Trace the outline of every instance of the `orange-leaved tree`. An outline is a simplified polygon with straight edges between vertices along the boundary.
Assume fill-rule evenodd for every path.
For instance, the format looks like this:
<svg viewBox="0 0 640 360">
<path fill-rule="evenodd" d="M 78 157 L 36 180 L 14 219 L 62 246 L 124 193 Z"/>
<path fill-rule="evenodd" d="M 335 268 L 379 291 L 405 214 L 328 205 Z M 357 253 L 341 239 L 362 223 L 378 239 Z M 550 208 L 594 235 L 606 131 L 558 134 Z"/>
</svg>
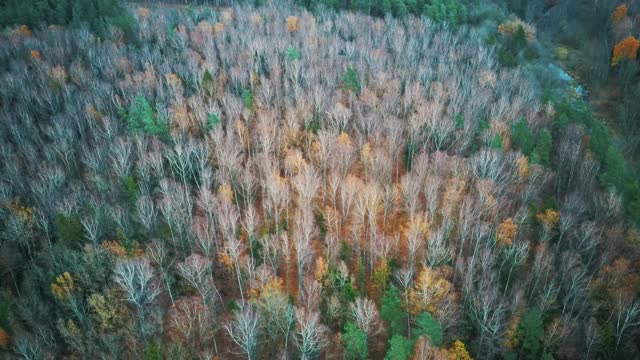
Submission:
<svg viewBox="0 0 640 360">
<path fill-rule="evenodd" d="M 612 19 L 614 23 L 619 23 L 623 21 L 627 16 L 628 12 L 628 8 L 625 4 L 621 4 L 616 7 L 612 14 Z"/>
<path fill-rule="evenodd" d="M 634 60 L 637 58 L 637 53 L 640 46 L 640 41 L 633 36 L 629 36 L 616 44 L 614 48 L 611 63 L 612 67 L 616 65 L 623 59 L 627 59 Z"/>
</svg>

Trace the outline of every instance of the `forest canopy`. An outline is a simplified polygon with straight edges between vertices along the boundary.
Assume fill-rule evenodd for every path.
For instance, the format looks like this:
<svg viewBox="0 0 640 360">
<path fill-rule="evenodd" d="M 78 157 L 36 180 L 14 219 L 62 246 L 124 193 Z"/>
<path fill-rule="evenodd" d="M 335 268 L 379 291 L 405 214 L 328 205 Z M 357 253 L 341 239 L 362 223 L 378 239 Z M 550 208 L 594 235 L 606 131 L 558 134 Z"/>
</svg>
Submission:
<svg viewBox="0 0 640 360">
<path fill-rule="evenodd" d="M 598 14 L 586 8 L 584 2 L 428 0 L 272 1 L 237 3 L 198 1 L 126 3 L 103 0 L 9 0 L 0 5 L 0 338 L 0 357 L 12 359 L 410 359 L 633 359 L 639 357 L 640 301 L 640 186 L 635 165 L 636 58 L 635 4 L 598 3 Z M 575 62 L 576 54 L 589 54 L 597 45 L 576 40 L 570 50 L 554 25 L 542 26 L 572 4 L 577 14 L 564 20 L 596 34 L 600 30 L 583 23 L 592 16 L 605 28 L 608 53 Z M 620 110 L 613 113 L 596 100 L 623 87 L 627 92 L 615 101 Z M 606 75 L 578 78 L 587 61 L 593 70 L 604 60 Z"/>
</svg>

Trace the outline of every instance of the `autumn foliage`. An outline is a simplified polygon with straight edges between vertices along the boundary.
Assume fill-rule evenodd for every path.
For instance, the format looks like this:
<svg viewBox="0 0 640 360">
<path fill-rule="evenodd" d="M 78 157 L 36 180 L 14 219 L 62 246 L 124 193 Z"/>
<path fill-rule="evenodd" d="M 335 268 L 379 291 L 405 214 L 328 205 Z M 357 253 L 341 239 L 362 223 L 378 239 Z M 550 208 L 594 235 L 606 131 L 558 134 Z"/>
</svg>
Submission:
<svg viewBox="0 0 640 360">
<path fill-rule="evenodd" d="M 298 29 L 298 24 L 299 20 L 298 17 L 294 16 L 288 16 L 286 20 L 286 28 L 289 33 L 293 33 L 297 31 Z"/>
<path fill-rule="evenodd" d="M 0 348 L 6 348 L 9 344 L 11 340 L 11 338 L 10 336 L 4 329 L 0 328 Z"/>
<path fill-rule="evenodd" d="M 616 44 L 613 50 L 613 54 L 611 62 L 611 65 L 614 66 L 624 59 L 635 60 L 637 57 L 638 50 L 640 47 L 640 41 L 633 36 L 629 36 Z"/>
<path fill-rule="evenodd" d="M 459 1 L 430 1 L 429 12 L 443 22 L 417 18 L 425 3 L 384 2 L 385 12 L 404 16 L 379 18 L 327 9 L 313 13 L 285 3 L 220 8 L 155 5 L 134 10 L 139 25 L 136 43 L 126 41 L 116 26 L 105 29 L 113 38 L 99 38 L 86 28 L 34 30 L 28 39 L 9 31 L 0 45 L 0 91 L 0 357 L 40 353 L 42 358 L 94 359 L 112 355 L 135 359 L 448 359 L 570 358 L 592 345 L 592 358 L 616 350 L 633 352 L 640 316 L 637 240 L 624 216 L 621 195 L 598 185 L 604 174 L 591 148 L 599 136 L 582 122 L 560 119 L 564 104 L 550 103 L 528 67 L 501 67 L 496 49 L 474 25 L 450 31 L 467 7 Z M 535 47 L 535 29 L 514 17 L 492 30 L 498 39 Z M 624 46 L 617 56 L 632 58 Z"/>
<path fill-rule="evenodd" d="M 611 16 L 614 23 L 619 23 L 621 22 L 627 17 L 628 11 L 627 5 L 623 4 L 619 4 L 614 10 Z"/>
</svg>

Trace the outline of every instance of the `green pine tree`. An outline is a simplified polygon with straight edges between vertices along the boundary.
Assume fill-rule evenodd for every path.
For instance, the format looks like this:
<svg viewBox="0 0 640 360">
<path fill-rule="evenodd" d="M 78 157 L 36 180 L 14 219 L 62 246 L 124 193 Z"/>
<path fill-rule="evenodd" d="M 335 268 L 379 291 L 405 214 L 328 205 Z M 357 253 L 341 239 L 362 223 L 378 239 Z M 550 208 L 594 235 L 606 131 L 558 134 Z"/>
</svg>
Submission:
<svg viewBox="0 0 640 360">
<path fill-rule="evenodd" d="M 342 80 L 342 86 L 344 90 L 354 92 L 355 94 L 359 94 L 361 90 L 361 87 L 358 74 L 356 70 L 351 67 L 347 67 L 347 68 Z"/>
<path fill-rule="evenodd" d="M 441 325 L 438 322 L 429 312 L 424 312 L 416 318 L 415 323 L 415 327 L 412 331 L 412 335 L 416 337 L 426 336 L 430 339 L 430 343 L 437 347 L 439 347 L 442 343 L 443 337 L 443 333 Z"/>
<path fill-rule="evenodd" d="M 405 330 L 405 325 L 406 314 L 402 308 L 399 291 L 395 286 L 391 285 L 387 289 L 381 301 L 380 317 L 389 325 L 389 334 L 404 334 Z"/>
<path fill-rule="evenodd" d="M 551 165 L 552 141 L 552 137 L 549 131 L 545 129 L 540 131 L 537 137 L 536 145 L 531 155 L 531 162 L 539 164 L 547 168 Z"/>
<path fill-rule="evenodd" d="M 290 46 L 287 48 L 286 57 L 288 61 L 295 61 L 300 60 L 301 56 L 298 50 L 292 46 Z"/>
<path fill-rule="evenodd" d="M 412 348 L 412 344 L 410 340 L 405 337 L 401 335 L 394 335 L 389 342 L 390 345 L 387 351 L 384 360 L 405 360 L 410 357 Z"/>
<path fill-rule="evenodd" d="M 366 360 L 368 356 L 367 339 L 367 335 L 352 322 L 347 322 L 343 333 L 344 349 L 344 355 L 346 360 Z"/>
<path fill-rule="evenodd" d="M 518 336 L 520 347 L 521 358 L 529 360 L 536 360 L 541 358 L 544 346 L 542 342 L 544 334 L 544 328 L 542 316 L 542 312 L 536 308 L 531 308 L 523 315 L 518 328 Z"/>
<path fill-rule="evenodd" d="M 603 185 L 607 187 L 613 187 L 622 192 L 624 189 L 624 185 L 628 174 L 626 161 L 625 160 L 617 146 L 613 145 L 610 145 L 607 151 L 603 166 L 603 170 L 600 176 L 600 180 Z"/>
<path fill-rule="evenodd" d="M 513 144 L 519 148 L 524 155 L 530 156 L 535 146 L 535 142 L 533 133 L 530 129 L 524 117 L 517 122 L 512 126 L 511 136 L 511 140 Z"/>
</svg>

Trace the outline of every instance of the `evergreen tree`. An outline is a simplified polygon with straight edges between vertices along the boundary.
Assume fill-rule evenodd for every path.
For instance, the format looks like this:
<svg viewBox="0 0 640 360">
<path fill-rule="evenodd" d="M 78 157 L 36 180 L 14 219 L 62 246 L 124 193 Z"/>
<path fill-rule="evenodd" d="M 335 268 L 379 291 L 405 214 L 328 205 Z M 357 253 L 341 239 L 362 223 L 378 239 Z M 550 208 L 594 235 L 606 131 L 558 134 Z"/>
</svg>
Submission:
<svg viewBox="0 0 640 360">
<path fill-rule="evenodd" d="M 204 95 L 210 97 L 214 97 L 216 92 L 215 80 L 214 79 L 211 73 L 207 70 L 204 71 L 203 77 L 200 84 L 200 88 Z"/>
<path fill-rule="evenodd" d="M 628 174 L 626 162 L 617 146 L 613 145 L 610 145 L 607 151 L 603 166 L 603 170 L 600 176 L 600 180 L 604 187 L 614 187 L 621 192 L 624 190 L 624 185 Z"/>
<path fill-rule="evenodd" d="M 607 153 L 609 149 L 610 140 L 610 136 L 605 126 L 599 121 L 594 121 L 591 127 L 591 134 L 589 142 L 589 147 L 598 161 L 604 161 Z"/>
<path fill-rule="evenodd" d="M 168 124 L 157 117 L 152 106 L 143 95 L 138 95 L 128 110 L 126 109 L 120 109 L 121 116 L 123 116 L 129 130 L 133 132 L 137 131 L 147 133 L 151 135 L 159 137 L 166 140 L 170 137 Z"/>
<path fill-rule="evenodd" d="M 208 123 L 207 121 L 208 130 L 210 130 L 219 127 L 221 123 L 221 121 L 219 117 L 216 113 L 212 113 L 208 115 Z"/>
<path fill-rule="evenodd" d="M 526 119 L 522 118 L 513 125 L 511 133 L 511 140 L 513 144 L 520 148 L 521 152 L 525 155 L 530 156 L 535 144 L 533 132 L 529 128 Z"/>
<path fill-rule="evenodd" d="M 552 137 L 549 131 L 545 129 L 540 131 L 537 137 L 536 147 L 535 148 L 531 155 L 531 161 L 535 163 L 539 164 L 547 168 L 549 167 L 551 163 L 552 141 Z"/>
<path fill-rule="evenodd" d="M 69 25 L 78 26 L 84 23 L 88 24 L 92 31 L 102 38 L 106 38 L 110 35 L 108 30 L 111 25 L 121 28 L 128 40 L 135 40 L 137 31 L 135 29 L 136 25 L 133 17 L 123 4 L 118 0 L 58 0 L 54 1 L 40 0 L 9 0 L 0 5 L 0 27 L 20 25 L 37 26 L 41 24 Z"/>
<path fill-rule="evenodd" d="M 409 11 L 406 4 L 404 0 L 394 0 L 392 1 L 393 13 L 394 15 L 400 17 L 405 17 L 407 16 Z"/>
<path fill-rule="evenodd" d="M 401 335 L 394 335 L 389 342 L 390 345 L 387 351 L 384 360 L 405 360 L 409 358 L 411 354 L 411 350 L 412 346 L 411 341 L 405 337 Z"/>
<path fill-rule="evenodd" d="M 523 359 L 532 360 L 540 359 L 544 347 L 542 343 L 544 332 L 542 313 L 538 308 L 531 308 L 523 315 L 518 328 L 518 335 L 520 346 L 520 351 Z"/>
<path fill-rule="evenodd" d="M 503 140 L 501 135 L 500 134 L 496 134 L 492 140 L 490 147 L 493 149 L 501 150 L 503 147 Z"/>
<path fill-rule="evenodd" d="M 467 20 L 467 10 L 465 5 L 456 0 L 432 0 L 430 4 L 425 6 L 425 14 L 433 21 L 437 23 L 441 23 L 445 22 L 453 24 L 459 24 Z"/>
<path fill-rule="evenodd" d="M 78 216 L 66 216 L 62 213 L 58 213 L 55 219 L 55 227 L 58 241 L 63 245 L 69 248 L 75 248 L 80 246 L 84 238 L 84 229 Z"/>
<path fill-rule="evenodd" d="M 443 334 L 442 327 L 438 322 L 429 312 L 424 312 L 416 318 L 416 327 L 412 331 L 412 335 L 416 337 L 423 336 L 427 336 L 430 340 L 431 344 L 438 347 L 442 344 Z"/>
<path fill-rule="evenodd" d="M 286 57 L 288 61 L 295 61 L 300 59 L 300 54 L 298 50 L 292 46 L 289 46 L 287 49 L 286 53 Z"/>
<path fill-rule="evenodd" d="M 398 289 L 392 285 L 386 289 L 386 291 L 382 299 L 380 315 L 383 320 L 389 325 L 390 333 L 391 335 L 396 334 L 403 334 L 405 329 L 404 324 L 406 315 L 402 309 L 400 297 Z"/>
<path fill-rule="evenodd" d="M 253 95 L 251 91 L 247 89 L 243 89 L 242 96 L 242 100 L 244 107 L 248 109 L 253 111 L 254 107 L 254 99 Z"/>
<path fill-rule="evenodd" d="M 344 347 L 344 355 L 346 360 L 366 360 L 368 356 L 367 341 L 367 335 L 352 322 L 347 322 L 343 333 Z"/>
<path fill-rule="evenodd" d="M 347 68 L 342 80 L 342 86 L 344 90 L 354 92 L 356 95 L 360 93 L 361 87 L 358 74 L 355 69 L 351 67 L 347 67 Z M 384 0 L 387 1 L 389 0 Z"/>
</svg>

